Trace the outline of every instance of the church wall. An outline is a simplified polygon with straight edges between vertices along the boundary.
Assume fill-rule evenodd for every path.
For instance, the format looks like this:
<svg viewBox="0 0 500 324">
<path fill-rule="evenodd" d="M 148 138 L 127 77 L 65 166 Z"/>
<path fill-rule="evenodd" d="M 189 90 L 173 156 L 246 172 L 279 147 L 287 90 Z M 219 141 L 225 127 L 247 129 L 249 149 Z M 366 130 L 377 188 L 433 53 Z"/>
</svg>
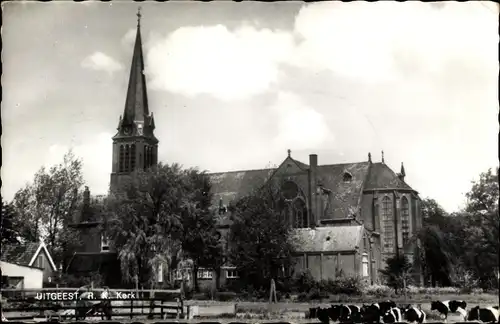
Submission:
<svg viewBox="0 0 500 324">
<path fill-rule="evenodd" d="M 316 254 L 317 255 L 312 254 L 314 255 L 309 254 L 308 256 L 307 254 L 307 261 L 308 269 L 310 272 L 313 278 L 318 281 L 322 279 L 321 276 L 321 264 L 320 255 Z"/>
<path fill-rule="evenodd" d="M 364 193 L 362 197 L 361 204 L 361 219 L 363 220 L 364 224 L 365 227 L 370 230 L 374 230 L 374 219 L 373 206 L 374 202 L 373 197 L 374 199 L 374 194 L 372 193 Z"/>
<path fill-rule="evenodd" d="M 81 230 L 81 234 L 82 242 L 81 250 L 78 252 L 90 252 L 88 253 L 100 252 L 101 248 L 101 244 L 100 231 L 98 228 L 86 228 Z"/>
</svg>

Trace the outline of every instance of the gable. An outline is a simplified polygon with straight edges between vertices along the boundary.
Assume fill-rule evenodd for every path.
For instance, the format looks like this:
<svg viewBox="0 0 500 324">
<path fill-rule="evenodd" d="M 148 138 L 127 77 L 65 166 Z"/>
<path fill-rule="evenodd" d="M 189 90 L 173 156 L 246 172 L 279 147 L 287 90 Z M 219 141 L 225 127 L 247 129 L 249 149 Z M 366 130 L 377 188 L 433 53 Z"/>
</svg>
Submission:
<svg viewBox="0 0 500 324">
<path fill-rule="evenodd" d="M 33 255 L 28 265 L 32 266 L 37 259 L 40 254 L 44 255 L 46 259 L 49 263 L 52 268 L 53 271 L 57 271 L 57 267 L 54 262 L 45 244 L 43 242 L 41 243 L 40 243 L 36 251 Z"/>
<path fill-rule="evenodd" d="M 368 190 L 379 189 L 402 189 L 413 190 L 411 187 L 398 177 L 399 176 L 384 163 L 373 163 L 368 177 L 365 185 L 364 189 Z"/>
</svg>

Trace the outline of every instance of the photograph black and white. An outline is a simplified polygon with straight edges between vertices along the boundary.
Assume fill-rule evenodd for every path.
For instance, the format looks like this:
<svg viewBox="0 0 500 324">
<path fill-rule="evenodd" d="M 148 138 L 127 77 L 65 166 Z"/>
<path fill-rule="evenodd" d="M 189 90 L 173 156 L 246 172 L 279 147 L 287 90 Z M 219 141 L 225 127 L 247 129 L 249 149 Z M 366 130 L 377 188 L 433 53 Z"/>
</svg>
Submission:
<svg viewBox="0 0 500 324">
<path fill-rule="evenodd" d="M 498 154 L 499 4 L 489 1 L 396 2 L 202 1 L 136 2 L 6 1 L 2 3 L 2 131 L 1 310 L 2 321 L 138 321 L 149 324 L 168 318 L 213 322 L 368 323 L 499 322 L 499 177 Z"/>
</svg>

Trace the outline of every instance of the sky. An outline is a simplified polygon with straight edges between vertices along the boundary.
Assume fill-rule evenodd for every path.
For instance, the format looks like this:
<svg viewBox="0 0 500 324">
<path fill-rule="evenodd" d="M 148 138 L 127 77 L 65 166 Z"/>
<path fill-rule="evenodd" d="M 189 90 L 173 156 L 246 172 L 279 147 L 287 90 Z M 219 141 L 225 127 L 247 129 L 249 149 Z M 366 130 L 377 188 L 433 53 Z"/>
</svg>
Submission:
<svg viewBox="0 0 500 324">
<path fill-rule="evenodd" d="M 143 2 L 141 23 L 150 111 L 154 111 L 160 161 L 216 172 L 264 168 L 282 163 L 290 149 L 293 158 L 308 163 L 308 154 L 318 154 L 318 164 L 329 164 L 367 161 L 370 151 L 374 162 L 380 162 L 383 149 L 386 163 L 397 173 L 404 161 L 407 182 L 424 197 L 436 199 L 450 213 L 463 207 L 466 193 L 480 173 L 498 165 L 498 6 L 491 2 L 343 2 L 199 2 L 183 1 L 165 3 Z M 69 2 L 3 2 L 2 57 L 2 196 L 8 200 L 29 181 L 40 167 L 58 164 L 70 148 L 83 160 L 85 181 L 93 194 L 105 194 L 108 190 L 113 136 L 124 108 L 127 84 L 136 29 L 138 4 L 131 2 L 77 3 Z"/>
</svg>

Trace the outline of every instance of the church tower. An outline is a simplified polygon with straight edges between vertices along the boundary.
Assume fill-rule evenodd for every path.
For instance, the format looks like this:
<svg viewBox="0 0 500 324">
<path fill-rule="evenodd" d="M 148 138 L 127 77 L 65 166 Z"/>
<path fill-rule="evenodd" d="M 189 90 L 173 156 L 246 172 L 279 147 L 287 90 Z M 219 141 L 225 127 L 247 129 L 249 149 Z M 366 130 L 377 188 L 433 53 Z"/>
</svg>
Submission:
<svg viewBox="0 0 500 324">
<path fill-rule="evenodd" d="M 110 190 L 114 191 L 119 187 L 121 182 L 131 174 L 134 170 L 142 169 L 144 170 L 157 164 L 158 140 L 154 134 L 155 125 L 153 114 L 149 112 L 146 83 L 144 72 L 144 62 L 140 26 L 141 13 L 140 8 L 137 14 L 138 18 L 137 30 L 133 54 L 127 93 L 125 102 L 124 113 L 120 117 L 116 135 L 112 138 L 113 142 L 112 170 L 111 175 Z"/>
</svg>

